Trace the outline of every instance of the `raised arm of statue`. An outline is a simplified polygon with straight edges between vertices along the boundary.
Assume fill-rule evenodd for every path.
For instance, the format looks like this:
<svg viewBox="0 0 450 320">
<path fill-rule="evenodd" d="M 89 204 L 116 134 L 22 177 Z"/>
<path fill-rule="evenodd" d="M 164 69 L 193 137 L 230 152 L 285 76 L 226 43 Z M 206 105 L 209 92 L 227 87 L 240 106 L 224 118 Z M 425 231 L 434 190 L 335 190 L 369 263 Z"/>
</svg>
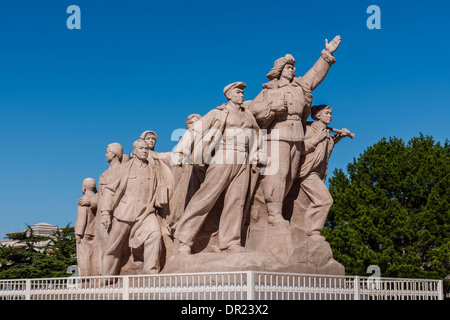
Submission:
<svg viewBox="0 0 450 320">
<path fill-rule="evenodd" d="M 325 41 L 325 49 L 321 51 L 321 56 L 314 65 L 302 78 L 307 84 L 310 89 L 313 90 L 323 81 L 327 74 L 332 64 L 334 64 L 336 60 L 332 54 L 336 51 L 341 41 L 341 36 L 336 36 L 329 44 L 327 38 Z"/>
</svg>

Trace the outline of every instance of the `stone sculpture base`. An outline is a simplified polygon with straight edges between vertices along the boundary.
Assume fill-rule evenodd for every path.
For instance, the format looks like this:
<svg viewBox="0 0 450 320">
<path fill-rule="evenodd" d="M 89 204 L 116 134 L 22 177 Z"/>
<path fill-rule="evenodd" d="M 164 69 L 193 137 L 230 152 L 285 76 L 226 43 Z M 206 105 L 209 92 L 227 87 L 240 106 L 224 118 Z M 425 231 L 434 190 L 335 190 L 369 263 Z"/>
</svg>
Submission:
<svg viewBox="0 0 450 320">
<path fill-rule="evenodd" d="M 200 253 L 189 255 L 174 255 L 169 258 L 161 273 L 219 272 L 234 271 L 258 271 L 338 275 L 345 275 L 345 269 L 341 264 L 334 260 L 330 245 L 325 241 L 314 241 L 309 238 L 304 231 L 296 227 L 286 226 L 272 227 L 267 225 L 251 227 L 244 252 L 234 253 Z"/>
</svg>

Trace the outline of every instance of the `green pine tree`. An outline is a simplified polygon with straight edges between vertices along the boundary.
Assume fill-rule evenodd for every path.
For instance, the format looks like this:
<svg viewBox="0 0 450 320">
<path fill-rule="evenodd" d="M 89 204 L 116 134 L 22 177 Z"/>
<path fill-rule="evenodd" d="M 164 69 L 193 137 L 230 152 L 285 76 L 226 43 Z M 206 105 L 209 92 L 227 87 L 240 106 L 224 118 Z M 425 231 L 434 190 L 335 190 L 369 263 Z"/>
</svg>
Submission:
<svg viewBox="0 0 450 320">
<path fill-rule="evenodd" d="M 14 248 L 6 246 L 0 246 L 0 279 L 27 278 L 61 277 L 70 276 L 66 271 L 70 265 L 76 265 L 76 256 L 75 239 L 73 227 L 65 226 L 67 227 L 57 231 L 51 236 L 43 236 L 35 235 L 30 226 L 26 232 L 15 233 L 8 236 L 9 239 L 18 241 L 24 245 L 20 248 Z"/>
<path fill-rule="evenodd" d="M 366 270 L 369 265 L 376 265 L 380 267 L 382 277 L 444 278 L 450 274 L 450 146 L 448 139 L 443 146 L 431 137 L 420 134 L 405 144 L 400 138 L 383 139 L 366 150 L 362 155 L 347 166 L 347 175 L 341 169 L 335 170 L 329 181 L 329 189 L 335 203 L 330 211 L 323 233 L 333 250 L 335 259 L 345 265 L 347 274 L 356 275 L 367 275 Z"/>
</svg>

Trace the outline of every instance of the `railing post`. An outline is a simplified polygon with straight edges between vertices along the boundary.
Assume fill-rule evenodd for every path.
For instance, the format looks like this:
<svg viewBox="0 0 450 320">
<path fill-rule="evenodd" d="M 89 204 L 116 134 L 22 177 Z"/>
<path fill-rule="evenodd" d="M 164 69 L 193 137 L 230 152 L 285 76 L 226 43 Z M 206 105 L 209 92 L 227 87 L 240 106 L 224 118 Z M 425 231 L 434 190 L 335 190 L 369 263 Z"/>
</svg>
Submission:
<svg viewBox="0 0 450 320">
<path fill-rule="evenodd" d="M 255 300 L 255 272 L 253 271 L 247 271 L 247 300 Z"/>
<path fill-rule="evenodd" d="M 123 294 L 122 299 L 125 300 L 129 300 L 129 277 L 127 276 L 123 276 L 122 281 L 123 279 L 122 290 L 123 290 Z"/>
<path fill-rule="evenodd" d="M 360 300 L 360 278 L 359 276 L 355 276 L 354 283 L 354 300 Z"/>
<path fill-rule="evenodd" d="M 439 280 L 438 283 L 437 289 L 438 293 L 438 300 L 444 300 L 444 295 L 443 280 Z"/>
<path fill-rule="evenodd" d="M 30 279 L 26 279 L 25 282 L 25 300 L 31 300 L 31 281 Z"/>
</svg>

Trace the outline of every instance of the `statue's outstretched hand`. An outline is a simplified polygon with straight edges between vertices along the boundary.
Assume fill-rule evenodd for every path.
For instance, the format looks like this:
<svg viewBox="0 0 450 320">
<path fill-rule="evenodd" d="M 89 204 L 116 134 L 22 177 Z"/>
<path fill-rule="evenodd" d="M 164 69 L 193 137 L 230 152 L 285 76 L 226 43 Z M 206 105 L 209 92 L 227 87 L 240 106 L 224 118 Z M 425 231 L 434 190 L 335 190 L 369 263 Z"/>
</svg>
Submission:
<svg viewBox="0 0 450 320">
<path fill-rule="evenodd" d="M 342 128 L 341 131 L 342 131 L 342 135 L 345 136 L 351 136 L 351 132 L 347 129 L 346 128 Z"/>
<path fill-rule="evenodd" d="M 339 45 L 341 41 L 341 38 L 338 34 L 329 44 L 327 39 L 325 39 L 325 49 L 331 53 L 335 52 L 339 46 Z"/>
</svg>

